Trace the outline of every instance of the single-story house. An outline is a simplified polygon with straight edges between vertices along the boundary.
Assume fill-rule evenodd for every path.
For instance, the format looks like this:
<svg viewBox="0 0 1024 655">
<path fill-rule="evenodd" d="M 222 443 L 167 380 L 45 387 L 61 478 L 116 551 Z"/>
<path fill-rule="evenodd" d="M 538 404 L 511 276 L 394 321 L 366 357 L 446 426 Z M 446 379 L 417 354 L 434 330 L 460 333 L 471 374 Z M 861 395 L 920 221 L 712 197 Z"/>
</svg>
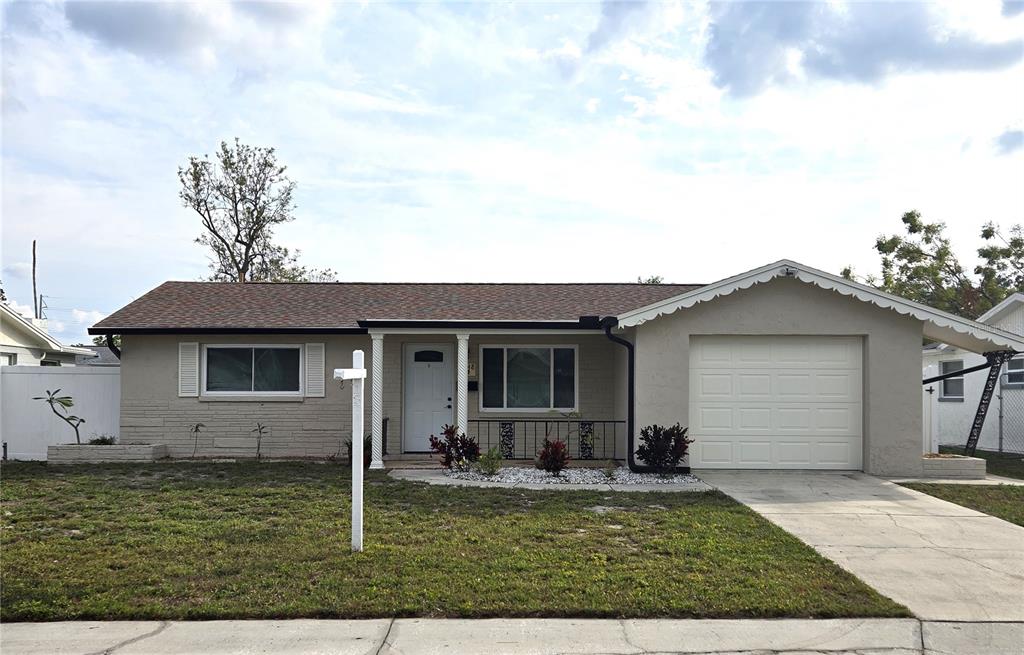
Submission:
<svg viewBox="0 0 1024 655">
<path fill-rule="evenodd" d="M 1024 349 L 1022 336 L 945 313 L 791 261 L 783 260 L 708 285 L 341 283 L 257 284 L 166 282 L 93 326 L 89 333 L 123 335 L 121 439 L 168 445 L 173 456 L 252 455 L 257 421 L 266 427 L 261 446 L 263 455 L 324 457 L 339 454 L 350 425 L 351 387 L 332 381 L 331 370 L 351 366 L 353 349 L 366 351 L 370 402 L 365 419 L 372 436 L 373 467 L 382 467 L 387 459 L 416 456 L 429 450 L 429 438 L 449 422 L 510 458 L 532 458 L 546 435 L 567 440 L 572 457 L 634 460 L 635 437 L 646 424 L 684 424 L 694 439 L 688 463 L 693 468 L 814 469 L 862 470 L 881 475 L 917 475 L 922 469 L 921 345 L 926 337 L 973 352 Z M 206 425 L 195 442 L 189 425 Z"/>
<path fill-rule="evenodd" d="M 87 349 L 63 345 L 47 332 L 47 323 L 45 319 L 31 319 L 23 316 L 5 303 L 0 302 L 0 365 L 11 366 L 74 366 L 78 357 L 94 358 L 96 354 Z"/>
<path fill-rule="evenodd" d="M 964 445 L 975 417 L 988 370 L 981 370 L 926 386 L 927 398 L 925 423 L 930 425 L 930 434 L 933 445 Z M 1004 363 L 993 398 L 977 447 L 982 450 L 1024 454 L 1024 353 Z M 924 377 L 929 378 L 978 366 L 986 363 L 984 356 L 948 343 L 933 343 L 923 348 L 923 363 Z M 977 319 L 977 322 L 992 326 L 1024 339 L 1024 293 L 1014 293 Z"/>
</svg>

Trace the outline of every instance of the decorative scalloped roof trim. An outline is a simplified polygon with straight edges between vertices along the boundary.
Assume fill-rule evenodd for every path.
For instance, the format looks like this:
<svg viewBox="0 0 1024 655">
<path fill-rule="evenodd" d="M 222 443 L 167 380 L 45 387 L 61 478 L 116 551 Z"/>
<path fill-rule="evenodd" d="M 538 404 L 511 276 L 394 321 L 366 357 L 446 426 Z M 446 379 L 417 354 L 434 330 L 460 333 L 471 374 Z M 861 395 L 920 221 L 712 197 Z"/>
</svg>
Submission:
<svg viewBox="0 0 1024 655">
<path fill-rule="evenodd" d="M 623 327 L 637 326 L 654 319 L 705 302 L 781 277 L 788 277 L 871 304 L 884 309 L 888 309 L 979 340 L 996 343 L 1003 347 L 1024 350 L 1024 341 L 1017 335 L 934 309 L 788 260 L 777 262 L 670 299 L 620 315 L 618 324 Z"/>
</svg>

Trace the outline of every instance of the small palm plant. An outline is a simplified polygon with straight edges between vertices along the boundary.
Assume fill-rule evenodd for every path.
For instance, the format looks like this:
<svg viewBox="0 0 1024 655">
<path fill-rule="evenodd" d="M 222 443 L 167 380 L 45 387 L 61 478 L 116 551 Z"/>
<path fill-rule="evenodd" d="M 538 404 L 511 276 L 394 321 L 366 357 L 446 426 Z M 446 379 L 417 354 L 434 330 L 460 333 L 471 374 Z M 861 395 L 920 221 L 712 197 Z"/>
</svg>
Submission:
<svg viewBox="0 0 1024 655">
<path fill-rule="evenodd" d="M 261 443 L 264 436 L 267 428 L 264 424 L 257 422 L 256 426 L 257 427 L 250 432 L 256 433 L 257 438 L 256 449 L 256 458 L 258 462 L 261 457 Z"/>
<path fill-rule="evenodd" d="M 54 391 L 46 390 L 46 396 L 40 397 L 34 397 L 33 400 L 38 400 L 47 402 L 54 414 L 66 423 L 74 430 L 77 444 L 81 446 L 79 427 L 85 423 L 85 419 L 70 414 L 69 411 L 74 404 L 72 396 L 59 396 L 61 388 Z"/>
<path fill-rule="evenodd" d="M 194 447 L 192 456 L 193 460 L 196 456 L 198 445 L 198 440 L 201 430 L 206 426 L 202 423 L 190 424 L 189 429 L 190 433 L 193 435 L 194 443 Z"/>
</svg>

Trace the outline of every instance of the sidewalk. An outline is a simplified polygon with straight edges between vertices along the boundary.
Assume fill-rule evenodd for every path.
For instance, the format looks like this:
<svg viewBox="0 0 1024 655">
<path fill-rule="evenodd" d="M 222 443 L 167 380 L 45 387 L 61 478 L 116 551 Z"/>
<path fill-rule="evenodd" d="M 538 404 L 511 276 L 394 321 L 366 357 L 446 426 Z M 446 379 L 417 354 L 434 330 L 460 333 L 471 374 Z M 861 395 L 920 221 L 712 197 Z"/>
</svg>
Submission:
<svg viewBox="0 0 1024 655">
<path fill-rule="evenodd" d="M 858 655 L 1021 655 L 1024 651 L 1024 623 L 971 623 L 921 622 L 915 619 L 753 620 L 457 619 L 382 619 L 358 621 L 332 620 L 169 622 L 150 621 L 118 622 L 9 623 L 0 625 L 0 650 L 6 655 L 83 655 L 92 654 L 143 655 L 191 654 L 236 655 L 262 653 L 280 655 L 317 654 L 360 655 L 559 655 L 590 654 L 611 655 L 743 653 Z"/>
</svg>

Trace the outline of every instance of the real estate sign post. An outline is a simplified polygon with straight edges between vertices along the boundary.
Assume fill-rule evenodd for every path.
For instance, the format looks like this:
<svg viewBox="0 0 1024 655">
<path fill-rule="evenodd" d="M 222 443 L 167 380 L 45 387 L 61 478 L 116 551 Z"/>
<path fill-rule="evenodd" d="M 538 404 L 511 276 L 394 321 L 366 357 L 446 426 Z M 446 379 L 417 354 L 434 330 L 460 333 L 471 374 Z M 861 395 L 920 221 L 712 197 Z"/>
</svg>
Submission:
<svg viewBox="0 0 1024 655">
<path fill-rule="evenodd" d="M 352 476 L 352 524 L 351 547 L 353 552 L 361 552 L 363 548 L 363 532 L 362 528 L 363 510 L 363 466 L 364 452 L 363 426 L 364 388 L 366 373 L 364 362 L 364 352 L 356 349 L 353 353 L 353 367 L 348 369 L 335 369 L 334 378 L 338 380 L 352 380 L 352 442 L 351 454 Z"/>
</svg>

